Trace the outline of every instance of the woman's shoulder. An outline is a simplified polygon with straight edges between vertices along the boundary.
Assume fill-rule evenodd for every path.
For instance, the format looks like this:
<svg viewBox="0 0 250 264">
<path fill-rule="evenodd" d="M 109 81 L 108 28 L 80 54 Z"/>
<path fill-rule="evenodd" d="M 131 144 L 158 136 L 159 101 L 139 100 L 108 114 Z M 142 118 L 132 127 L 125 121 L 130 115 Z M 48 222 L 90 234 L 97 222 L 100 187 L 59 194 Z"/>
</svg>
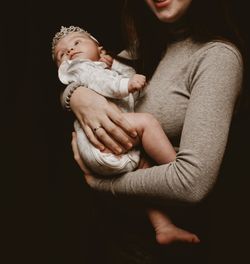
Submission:
<svg viewBox="0 0 250 264">
<path fill-rule="evenodd" d="M 198 49 L 197 50 L 193 55 L 196 57 L 201 57 L 208 56 L 220 58 L 226 57 L 230 57 L 233 59 L 237 59 L 240 65 L 241 63 L 242 65 L 242 55 L 240 51 L 236 45 L 228 41 L 220 40 L 214 40 L 204 43 L 200 44 Z"/>
</svg>

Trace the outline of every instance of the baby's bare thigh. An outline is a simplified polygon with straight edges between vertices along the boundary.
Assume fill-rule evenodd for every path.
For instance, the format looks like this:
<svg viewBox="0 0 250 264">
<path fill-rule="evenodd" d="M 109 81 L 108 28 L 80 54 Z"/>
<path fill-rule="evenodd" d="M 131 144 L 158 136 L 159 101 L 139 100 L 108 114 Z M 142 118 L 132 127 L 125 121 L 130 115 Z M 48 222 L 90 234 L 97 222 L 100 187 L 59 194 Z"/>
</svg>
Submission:
<svg viewBox="0 0 250 264">
<path fill-rule="evenodd" d="M 148 113 L 125 113 L 123 114 L 130 124 L 135 128 L 136 128 L 137 132 L 140 134 L 144 131 L 147 126 L 154 124 L 154 123 L 158 121 L 150 114 Z"/>
</svg>

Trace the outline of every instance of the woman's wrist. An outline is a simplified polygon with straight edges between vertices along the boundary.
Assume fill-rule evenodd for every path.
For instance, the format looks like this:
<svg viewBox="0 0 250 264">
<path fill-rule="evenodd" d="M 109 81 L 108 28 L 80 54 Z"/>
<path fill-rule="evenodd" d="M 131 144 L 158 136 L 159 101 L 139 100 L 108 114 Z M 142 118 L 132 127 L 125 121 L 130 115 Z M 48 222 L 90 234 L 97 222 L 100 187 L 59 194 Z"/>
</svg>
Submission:
<svg viewBox="0 0 250 264">
<path fill-rule="evenodd" d="M 71 111 L 70 102 L 71 97 L 74 92 L 77 88 L 81 86 L 81 83 L 77 82 L 72 82 L 74 83 L 71 83 L 67 86 L 62 94 L 61 99 L 61 103 L 63 108 L 69 111 Z"/>
</svg>

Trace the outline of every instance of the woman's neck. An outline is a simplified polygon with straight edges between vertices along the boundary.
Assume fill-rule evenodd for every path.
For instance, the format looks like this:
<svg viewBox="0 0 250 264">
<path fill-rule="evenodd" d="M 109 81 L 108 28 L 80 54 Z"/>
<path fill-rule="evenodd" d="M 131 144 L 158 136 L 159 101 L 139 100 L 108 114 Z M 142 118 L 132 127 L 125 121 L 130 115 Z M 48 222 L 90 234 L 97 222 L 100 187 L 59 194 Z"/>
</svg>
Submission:
<svg viewBox="0 0 250 264">
<path fill-rule="evenodd" d="M 170 41 L 177 41 L 186 38 L 190 35 L 190 31 L 188 25 L 187 20 L 184 16 L 183 18 L 173 23 L 171 23 L 167 24 L 166 30 Z"/>
</svg>

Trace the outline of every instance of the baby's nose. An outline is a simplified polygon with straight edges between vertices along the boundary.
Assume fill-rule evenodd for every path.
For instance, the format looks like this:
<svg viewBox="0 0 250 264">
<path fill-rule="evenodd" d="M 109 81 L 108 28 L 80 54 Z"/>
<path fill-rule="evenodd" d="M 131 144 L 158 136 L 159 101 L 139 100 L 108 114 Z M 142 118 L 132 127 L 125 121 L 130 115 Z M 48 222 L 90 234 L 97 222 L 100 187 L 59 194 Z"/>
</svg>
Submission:
<svg viewBox="0 0 250 264">
<path fill-rule="evenodd" d="M 71 52 L 75 49 L 73 48 L 74 47 L 70 48 L 67 50 L 67 54 L 71 54 L 69 53 Z"/>
</svg>

